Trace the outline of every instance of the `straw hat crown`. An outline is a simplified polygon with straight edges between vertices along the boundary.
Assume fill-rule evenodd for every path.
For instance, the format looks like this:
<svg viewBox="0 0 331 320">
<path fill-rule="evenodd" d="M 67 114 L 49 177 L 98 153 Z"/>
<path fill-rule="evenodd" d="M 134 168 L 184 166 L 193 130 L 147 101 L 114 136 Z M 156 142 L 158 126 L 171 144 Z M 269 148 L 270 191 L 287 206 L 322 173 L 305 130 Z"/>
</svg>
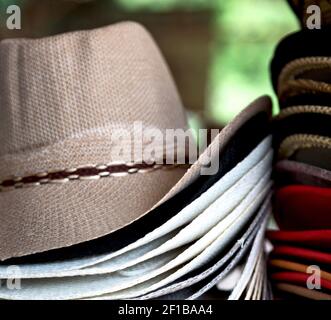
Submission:
<svg viewBox="0 0 331 320">
<path fill-rule="evenodd" d="M 75 32 L 41 39 L 13 39 L 1 41 L 0 49 L 0 156 L 25 154 L 27 156 L 32 152 L 69 139 L 99 134 L 106 135 L 119 126 L 127 126 L 130 131 L 134 121 L 142 121 L 146 125 L 162 129 L 169 128 L 186 128 L 186 121 L 180 99 L 168 69 L 156 45 L 146 30 L 138 24 L 131 22 L 126 22 L 95 30 Z M 2 167 L 2 171 L 8 172 L 8 168 Z M 43 171 L 51 168 L 38 168 Z"/>
<path fill-rule="evenodd" d="M 70 33 L 39 39 L 11 39 L 0 42 L 0 260 L 68 246 L 101 237 L 124 227 L 147 213 L 166 195 L 185 173 L 185 168 L 173 167 L 167 170 L 152 163 L 148 169 L 130 167 L 125 158 L 122 165 L 114 166 L 112 135 L 117 129 L 134 133 L 133 124 L 140 120 L 144 126 L 161 130 L 176 128 L 185 129 L 187 125 L 185 113 L 167 65 L 150 35 L 143 27 L 135 23 L 125 22 L 98 29 Z"/>
</svg>

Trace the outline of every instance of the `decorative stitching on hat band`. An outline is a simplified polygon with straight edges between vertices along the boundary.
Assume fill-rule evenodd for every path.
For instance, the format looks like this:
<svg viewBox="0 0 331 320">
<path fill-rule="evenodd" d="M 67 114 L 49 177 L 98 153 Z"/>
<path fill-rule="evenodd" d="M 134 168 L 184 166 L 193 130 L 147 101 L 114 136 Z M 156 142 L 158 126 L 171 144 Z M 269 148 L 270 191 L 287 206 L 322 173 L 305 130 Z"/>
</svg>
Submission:
<svg viewBox="0 0 331 320">
<path fill-rule="evenodd" d="M 38 186 L 48 184 L 61 184 L 77 180 L 81 180 L 85 181 L 90 180 L 96 180 L 107 177 L 121 177 L 137 173 L 148 173 L 157 170 L 170 170 L 178 167 L 188 169 L 190 165 L 188 164 L 158 164 L 154 162 L 150 164 L 144 163 L 129 163 L 113 162 L 108 164 L 88 165 L 63 170 L 46 172 L 42 172 L 35 174 L 28 175 L 23 177 L 17 176 L 0 181 L 0 192 L 27 187 Z"/>
</svg>

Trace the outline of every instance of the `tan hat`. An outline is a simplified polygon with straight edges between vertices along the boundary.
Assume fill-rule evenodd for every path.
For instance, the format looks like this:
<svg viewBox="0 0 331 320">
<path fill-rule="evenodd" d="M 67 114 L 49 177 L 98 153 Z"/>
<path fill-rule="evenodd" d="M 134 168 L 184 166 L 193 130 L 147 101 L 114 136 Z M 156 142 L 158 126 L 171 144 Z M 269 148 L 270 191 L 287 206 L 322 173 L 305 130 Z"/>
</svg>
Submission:
<svg viewBox="0 0 331 320">
<path fill-rule="evenodd" d="M 168 193 L 185 172 L 183 168 L 174 166 L 169 170 L 163 170 L 165 166 L 152 163 L 133 164 L 124 157 L 115 159 L 111 151 L 114 146 L 111 138 L 115 130 L 127 130 L 133 134 L 132 124 L 136 121 L 142 121 L 144 125 L 161 130 L 187 127 L 185 114 L 171 75 L 156 45 L 146 30 L 138 24 L 129 22 L 89 31 L 81 31 L 40 39 L 15 39 L 5 40 L 0 43 L 0 260 L 68 246 L 103 236 L 123 227 L 144 215 L 164 197 L 168 198 L 186 186 L 195 175 L 190 175 Z"/>
<path fill-rule="evenodd" d="M 112 133 L 119 130 L 129 130 L 133 135 L 132 123 L 141 120 L 147 126 L 161 130 L 187 127 L 185 114 L 172 79 L 160 53 L 148 33 L 140 26 L 134 23 L 122 23 L 95 30 L 78 32 L 37 40 L 7 40 L 0 43 L 0 248 L 0 260 L 12 258 L 69 246 L 104 236 L 129 225 L 159 205 L 184 189 L 198 178 L 204 165 L 211 159 L 219 159 L 220 154 L 248 121 L 263 113 L 263 125 L 259 129 L 264 136 L 271 111 L 271 101 L 267 96 L 255 101 L 224 128 L 189 170 L 173 165 L 171 170 L 163 170 L 164 166 L 151 163 L 133 164 L 125 156 L 113 159 Z M 249 141 L 235 141 L 236 149 Z M 228 159 L 223 159 L 226 163 L 220 163 L 220 167 L 227 167 Z M 248 140 L 255 140 L 253 131 Z M 118 160 L 126 162 L 118 165 Z"/>
</svg>

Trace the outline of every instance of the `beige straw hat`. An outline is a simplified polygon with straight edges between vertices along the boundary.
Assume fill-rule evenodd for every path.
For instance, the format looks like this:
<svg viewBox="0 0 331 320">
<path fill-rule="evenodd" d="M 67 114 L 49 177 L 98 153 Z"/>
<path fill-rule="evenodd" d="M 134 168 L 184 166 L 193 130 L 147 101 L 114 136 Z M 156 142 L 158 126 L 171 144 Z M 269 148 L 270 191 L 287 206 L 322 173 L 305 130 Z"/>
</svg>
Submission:
<svg viewBox="0 0 331 320">
<path fill-rule="evenodd" d="M 156 165 L 151 158 L 149 164 L 136 165 L 128 161 L 128 154 L 119 153 L 119 158 L 113 157 L 113 133 L 127 130 L 133 135 L 133 122 L 142 121 L 144 126 L 161 130 L 187 127 L 186 117 L 171 75 L 156 45 L 146 30 L 138 24 L 129 22 L 93 30 L 76 32 L 40 39 L 11 39 L 0 42 L 0 260 L 72 245 L 99 237 L 119 229 L 144 215 L 167 194 L 168 198 L 190 182 L 187 178 L 168 193 L 185 172 L 180 166 L 170 166 Z M 132 145 L 124 140 L 124 147 Z M 143 148 L 149 143 L 143 140 Z"/>
<path fill-rule="evenodd" d="M 271 100 L 267 97 L 259 98 L 238 115 L 212 142 L 190 169 L 176 165 L 155 164 L 153 157 L 142 163 L 132 162 L 132 141 L 125 133 L 121 140 L 121 152 L 113 152 L 117 145 L 113 143 L 114 132 L 128 132 L 131 137 L 136 135 L 133 123 L 141 120 L 146 127 L 163 131 L 167 129 L 187 129 L 185 113 L 170 73 L 156 45 L 146 30 L 139 25 L 130 22 L 117 24 L 96 30 L 76 32 L 42 39 L 30 40 L 25 39 L 7 40 L 0 43 L 0 261 L 12 258 L 69 246 L 105 236 L 132 223 L 185 188 L 199 177 L 202 168 L 212 159 L 219 160 L 219 155 L 244 124 L 260 113 L 267 115 L 266 122 L 271 113 Z M 179 156 L 186 150 L 168 142 L 159 146 L 154 145 L 156 151 L 160 149 L 163 155 L 175 148 Z M 151 142 L 143 139 L 142 148 L 147 149 Z"/>
</svg>

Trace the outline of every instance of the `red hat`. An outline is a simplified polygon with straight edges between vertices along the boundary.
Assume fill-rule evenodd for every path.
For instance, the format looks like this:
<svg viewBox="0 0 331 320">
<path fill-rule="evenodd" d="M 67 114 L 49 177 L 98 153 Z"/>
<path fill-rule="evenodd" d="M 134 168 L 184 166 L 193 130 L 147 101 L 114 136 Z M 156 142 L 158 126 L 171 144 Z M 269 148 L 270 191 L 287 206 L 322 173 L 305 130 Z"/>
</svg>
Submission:
<svg viewBox="0 0 331 320">
<path fill-rule="evenodd" d="M 304 248 L 302 248 L 294 246 L 280 245 L 276 245 L 273 250 L 271 254 L 273 258 L 275 257 L 280 258 L 287 257 L 296 258 L 300 260 L 310 261 L 315 263 L 318 264 L 331 265 L 331 253 L 328 253 L 320 251 Z"/>
<path fill-rule="evenodd" d="M 308 281 L 311 274 L 304 273 L 300 272 L 290 272 L 287 271 L 283 272 L 277 272 L 270 274 L 270 277 L 272 281 L 277 282 L 287 283 L 300 285 L 301 286 L 307 286 L 307 281 Z M 331 291 L 331 281 L 321 278 L 321 290 L 324 291 Z"/>
<path fill-rule="evenodd" d="M 320 230 L 315 230 L 293 231 L 268 231 L 267 234 L 268 239 L 275 245 L 278 244 L 285 244 L 285 243 L 293 245 L 301 245 L 307 247 L 311 247 L 317 249 L 331 249 L 331 229 L 322 229 Z"/>
<path fill-rule="evenodd" d="M 281 229 L 296 230 L 323 229 L 331 229 L 331 188 L 326 188 L 302 185 L 292 185 L 284 187 L 277 190 L 275 194 L 275 217 Z"/>
</svg>

